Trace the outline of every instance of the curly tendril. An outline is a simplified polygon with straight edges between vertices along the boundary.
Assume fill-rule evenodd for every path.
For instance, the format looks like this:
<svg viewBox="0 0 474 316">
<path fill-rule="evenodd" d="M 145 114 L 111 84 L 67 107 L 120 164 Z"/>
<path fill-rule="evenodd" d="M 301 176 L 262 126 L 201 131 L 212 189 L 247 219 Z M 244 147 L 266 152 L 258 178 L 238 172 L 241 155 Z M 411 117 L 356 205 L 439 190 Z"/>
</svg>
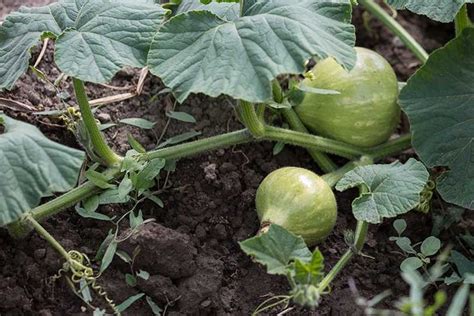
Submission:
<svg viewBox="0 0 474 316">
<path fill-rule="evenodd" d="M 429 212 L 431 208 L 431 201 L 433 196 L 433 192 L 436 186 L 434 181 L 433 180 L 429 180 L 420 194 L 420 202 L 416 208 L 416 210 L 425 214 Z"/>
<path fill-rule="evenodd" d="M 105 289 L 97 283 L 97 279 L 91 266 L 91 262 L 87 255 L 77 251 L 73 250 L 68 252 L 69 259 L 64 263 L 62 268 L 58 272 L 58 273 L 51 278 L 53 282 L 61 278 L 67 274 L 67 273 L 71 273 L 71 277 L 66 277 L 72 285 L 78 284 L 83 280 L 109 305 L 116 315 L 121 315 L 121 314 L 113 300 L 109 297 Z"/>
</svg>

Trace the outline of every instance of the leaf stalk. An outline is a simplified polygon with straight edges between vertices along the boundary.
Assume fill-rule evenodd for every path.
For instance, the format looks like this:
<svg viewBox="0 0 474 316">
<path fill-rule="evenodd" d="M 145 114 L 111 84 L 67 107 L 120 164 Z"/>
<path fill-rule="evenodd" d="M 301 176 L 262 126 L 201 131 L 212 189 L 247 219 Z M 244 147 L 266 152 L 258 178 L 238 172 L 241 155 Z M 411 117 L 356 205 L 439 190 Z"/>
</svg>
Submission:
<svg viewBox="0 0 474 316">
<path fill-rule="evenodd" d="M 376 17 L 389 29 L 396 35 L 400 38 L 400 39 L 413 53 L 421 62 L 425 63 L 428 59 L 429 55 L 419 43 L 391 16 L 386 12 L 373 0 L 359 0 L 359 3 L 363 5 L 370 13 Z"/>
<path fill-rule="evenodd" d="M 27 214 L 24 218 L 23 220 L 33 227 L 39 235 L 45 239 L 56 251 L 68 261 L 70 260 L 70 257 L 68 253 L 56 239 L 41 225 L 29 214 Z"/>
<path fill-rule="evenodd" d="M 318 286 L 319 293 L 324 293 L 331 283 L 337 276 L 342 270 L 350 261 L 354 255 L 359 255 L 363 248 L 367 235 L 369 223 L 362 221 L 358 221 L 356 226 L 354 242 L 350 247 L 338 261 L 334 267 L 330 271 L 321 281 Z M 361 194 L 367 191 L 367 188 L 360 186 L 359 190 Z"/>
<path fill-rule="evenodd" d="M 83 121 L 92 144 L 95 151 L 99 156 L 104 161 L 107 166 L 112 166 L 116 165 L 121 161 L 121 157 L 116 154 L 108 145 L 103 135 L 100 131 L 97 123 L 93 114 L 88 100 L 83 81 L 73 78 L 73 86 L 75 91 L 76 97 L 81 113 Z"/>
<path fill-rule="evenodd" d="M 322 171 L 326 173 L 335 171 L 338 167 L 327 155 L 319 151 L 309 148 L 307 151 L 322 170 Z M 286 121 L 290 126 L 292 130 L 303 133 L 309 134 L 309 132 L 301 121 L 296 112 L 291 108 L 286 109 L 282 109 L 281 112 Z"/>
<path fill-rule="evenodd" d="M 365 150 L 360 147 L 329 139 L 309 134 L 271 126 L 266 124 L 260 120 L 256 112 L 253 104 L 243 101 L 239 103 L 238 110 L 243 123 L 257 140 L 264 140 L 279 141 L 288 144 L 295 145 L 324 152 L 338 155 L 351 160 L 359 157 L 365 154 Z"/>
<path fill-rule="evenodd" d="M 408 133 L 397 138 L 389 141 L 381 145 L 372 148 L 368 151 L 368 155 L 374 160 L 378 160 L 383 158 L 394 154 L 399 153 L 411 147 L 412 138 L 411 134 Z"/>
<path fill-rule="evenodd" d="M 473 26 L 468 14 L 467 5 L 468 4 L 464 4 L 458 13 L 455 18 L 455 28 L 456 36 L 460 36 L 464 29 L 468 28 Z"/>
</svg>

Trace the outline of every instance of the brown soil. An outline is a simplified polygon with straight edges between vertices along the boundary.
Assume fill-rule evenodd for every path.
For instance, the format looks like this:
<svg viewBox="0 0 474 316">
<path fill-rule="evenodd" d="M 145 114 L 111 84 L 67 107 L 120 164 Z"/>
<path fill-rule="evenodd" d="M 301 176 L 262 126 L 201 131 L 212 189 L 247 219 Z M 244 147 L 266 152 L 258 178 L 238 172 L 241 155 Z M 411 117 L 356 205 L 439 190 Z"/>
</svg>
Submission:
<svg viewBox="0 0 474 316">
<path fill-rule="evenodd" d="M 138 246 L 142 247 L 133 269 L 148 271 L 151 275 L 147 281 L 141 280 L 136 287 L 127 286 L 125 276 L 131 269 L 117 257 L 99 281 L 117 303 L 135 294 L 144 292 L 163 308 L 169 301 L 168 315 L 248 315 L 264 300 L 271 295 L 284 294 L 288 289 L 286 279 L 267 275 L 262 267 L 254 263 L 240 251 L 237 242 L 254 235 L 258 229 L 258 220 L 254 210 L 254 200 L 256 188 L 265 175 L 282 166 L 300 166 L 319 171 L 304 150 L 287 147 L 275 158 L 272 154 L 272 143 L 259 143 L 222 150 L 179 161 L 175 172 L 170 175 L 167 189 L 160 195 L 166 206 L 162 209 L 148 203 L 142 207 L 145 217 L 156 219 L 119 247 L 129 253 Z M 61 268 L 62 260 L 36 233 L 21 241 L 12 240 L 4 229 L 0 231 L 0 315 L 90 315 L 83 302 L 75 296 L 63 279 L 52 284 L 49 279 Z M 403 258 L 387 238 L 394 233 L 388 220 L 384 225 L 371 226 L 365 253 L 373 258 L 358 258 L 335 280 L 331 295 L 325 296 L 318 310 L 312 311 L 295 308 L 289 315 L 357 315 L 361 313 L 355 306 L 354 299 L 348 287 L 348 279 L 352 278 L 363 295 L 371 298 L 389 287 L 397 296 L 408 291 L 400 277 L 398 266 Z M 142 96 L 106 107 L 98 111 L 101 121 L 115 121 L 128 117 L 142 117 L 158 122 L 152 133 L 128 127 L 112 128 L 107 131 L 108 138 L 121 153 L 129 149 L 126 136 L 130 132 L 149 149 L 153 147 L 166 122 L 165 111 L 173 105 L 170 97 L 157 94 L 163 87 L 157 78 L 147 78 Z M 80 217 L 72 209 L 48 220 L 44 225 L 65 248 L 79 250 L 92 258 L 112 225 Z M 200 96 L 194 96 L 178 108 L 195 116 L 198 122 L 194 124 L 171 122 L 165 137 L 176 135 L 194 128 L 204 137 L 240 128 L 226 99 L 211 99 Z M 415 71 L 419 63 L 403 45 L 375 20 L 371 19 L 369 30 L 363 27 L 361 9 L 356 9 L 354 20 L 358 28 L 358 45 L 375 49 L 387 58 L 397 71 L 400 80 L 404 80 Z M 30 73 L 18 82 L 15 89 L 0 96 L 14 99 L 44 110 L 56 108 L 60 102 L 53 91 Z M 334 233 L 320 247 L 326 258 L 327 269 L 331 267 L 346 249 L 342 232 L 355 226 L 349 207 L 354 193 L 338 194 L 340 215 Z M 403 12 L 398 19 L 430 50 L 437 48 L 451 37 L 451 26 L 443 26 Z M 6 111 L 8 115 L 35 124 L 52 139 L 79 148 L 74 137 L 56 120 L 16 111 Z M 415 214 L 407 217 L 412 236 L 428 236 L 431 220 L 429 216 Z M 137 81 L 137 71 L 126 70 L 117 75 L 112 84 L 116 86 L 125 86 Z M 143 299 L 127 309 L 126 315 L 151 315 L 150 309 Z M 52 81 L 60 74 L 52 65 L 50 49 L 40 67 Z M 0 17 L 26 2 L 21 0 L 4 0 L 0 6 Z M 114 94 L 112 90 L 94 85 L 88 85 L 91 98 Z M 126 211 L 125 207 L 112 205 L 100 209 L 104 214 L 119 214 Z M 45 4 L 47 0 L 29 0 L 27 4 Z M 68 82 L 61 87 L 71 93 Z"/>
</svg>

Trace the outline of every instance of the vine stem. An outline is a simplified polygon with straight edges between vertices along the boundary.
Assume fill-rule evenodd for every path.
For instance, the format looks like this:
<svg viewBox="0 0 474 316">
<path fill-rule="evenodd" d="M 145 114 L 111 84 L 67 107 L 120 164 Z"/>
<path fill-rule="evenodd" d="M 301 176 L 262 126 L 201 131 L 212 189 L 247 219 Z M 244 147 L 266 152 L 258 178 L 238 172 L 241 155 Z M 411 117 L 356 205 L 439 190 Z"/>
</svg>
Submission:
<svg viewBox="0 0 474 316">
<path fill-rule="evenodd" d="M 29 214 L 24 217 L 24 221 L 26 221 L 35 229 L 37 233 L 45 239 L 56 251 L 68 261 L 70 260 L 70 257 L 68 253 L 56 239 L 41 225 Z"/>
<path fill-rule="evenodd" d="M 411 137 L 406 135 L 371 149 L 362 150 L 355 148 L 349 149 L 350 154 L 348 154 L 346 144 L 306 134 L 268 126 L 265 129 L 265 137 L 257 140 L 275 140 L 310 148 L 326 150 L 330 152 L 339 153 L 341 148 L 346 152 L 343 156 L 352 159 L 367 156 L 375 160 L 397 153 L 410 147 Z M 217 149 L 250 142 L 256 140 L 248 129 L 243 129 L 237 131 L 160 149 L 143 154 L 142 159 L 149 160 L 158 158 L 167 159 L 177 159 Z M 74 189 L 52 200 L 33 209 L 29 213 L 36 221 L 42 221 L 81 201 L 102 191 L 91 182 L 87 182 Z M 352 162 L 338 170 L 323 176 L 332 187 L 347 172 L 360 165 L 362 158 L 357 162 Z M 31 230 L 30 226 L 20 220 L 7 226 L 12 237 L 21 238 L 27 235 Z M 118 168 L 108 168 L 103 174 L 112 181 L 118 178 L 122 174 Z M 257 118 L 257 114 L 253 111 Z"/>
<path fill-rule="evenodd" d="M 307 149 L 308 152 L 319 167 L 326 173 L 335 171 L 338 167 L 326 154 L 313 149 Z M 280 111 L 286 121 L 290 126 L 291 129 L 299 132 L 309 134 L 309 132 L 305 126 L 300 119 L 296 112 L 291 108 L 284 108 Z M 277 79 L 272 80 L 272 85 L 273 97 L 274 101 L 280 104 L 284 102 L 284 95 L 283 90 L 280 84 Z M 259 117 L 262 122 L 264 121 L 263 115 Z M 262 106 L 265 108 L 265 105 Z"/>
<path fill-rule="evenodd" d="M 166 148 L 161 149 L 144 154 L 143 159 L 150 160 L 158 158 L 169 159 L 177 159 L 212 150 L 249 142 L 255 139 L 246 129 L 224 134 Z M 103 190 L 88 181 L 68 192 L 54 199 L 31 210 L 28 214 L 36 221 L 42 221 L 85 199 L 103 191 Z M 21 219 L 7 226 L 11 236 L 15 238 L 22 238 L 30 232 L 31 228 L 27 221 Z M 104 176 L 112 181 L 116 179 L 122 174 L 118 168 L 110 168 L 103 172 Z"/>
<path fill-rule="evenodd" d="M 369 223 L 358 220 L 357 224 L 354 237 L 354 241 L 350 247 L 338 261 L 334 267 L 330 271 L 321 281 L 318 285 L 318 289 L 320 293 L 324 293 L 331 283 L 337 276 L 342 270 L 350 261 L 354 255 L 358 255 L 362 251 L 367 235 Z M 366 188 L 361 186 L 359 190 L 361 194 L 368 191 Z"/>
<path fill-rule="evenodd" d="M 359 157 L 365 154 L 365 150 L 359 147 L 334 140 L 286 129 L 274 127 L 266 124 L 260 120 L 256 112 L 253 104 L 246 102 L 239 102 L 238 112 L 244 124 L 253 135 L 253 136 L 259 140 L 264 140 L 279 141 L 288 144 L 295 145 L 328 153 L 335 154 L 351 160 Z"/>
<path fill-rule="evenodd" d="M 263 138 L 267 140 L 280 141 L 287 144 L 299 146 L 337 155 L 351 160 L 359 157 L 365 154 L 365 152 L 362 148 L 337 141 L 313 135 L 271 126 L 266 126 L 265 136 Z"/>
<path fill-rule="evenodd" d="M 177 159 L 197 154 L 208 151 L 231 146 L 250 142 L 255 140 L 251 133 L 246 129 L 236 131 L 169 147 L 149 152 L 143 155 L 143 159 L 150 160 L 158 158 L 167 159 Z M 89 181 L 70 191 L 54 199 L 31 210 L 28 214 L 37 221 L 42 221 L 81 201 L 102 191 L 102 190 Z M 337 182 L 345 173 L 362 164 L 367 164 L 363 161 L 368 157 L 375 159 L 379 159 L 399 152 L 410 147 L 411 135 L 405 135 L 397 139 L 388 142 L 358 156 L 365 156 L 358 161 L 354 161 L 349 163 L 345 166 L 331 173 L 324 175 L 323 178 L 333 187 Z M 27 235 L 31 230 L 30 225 L 21 220 L 8 225 L 9 234 L 16 238 L 21 238 Z M 122 174 L 118 168 L 111 168 L 106 170 L 103 174 L 112 181 L 118 178 Z M 298 133 L 309 139 L 309 143 L 314 142 L 314 136 Z M 286 131 L 283 129 L 278 129 L 278 133 L 280 130 Z"/>
<path fill-rule="evenodd" d="M 462 35 L 461 34 L 465 28 L 472 27 L 472 23 L 469 17 L 467 8 L 467 4 L 464 4 L 461 8 L 459 12 L 457 14 L 455 18 L 455 26 L 456 36 Z"/>
<path fill-rule="evenodd" d="M 322 176 L 322 179 L 326 181 L 331 188 L 334 188 L 341 178 L 348 172 L 352 170 L 357 167 L 362 166 L 369 165 L 373 163 L 373 159 L 368 156 L 363 156 L 358 160 L 354 160 L 347 163 L 347 164 L 340 168 L 332 172 L 326 174 Z"/>
<path fill-rule="evenodd" d="M 389 141 L 381 145 L 372 148 L 368 151 L 368 155 L 375 161 L 391 155 L 398 153 L 407 149 L 411 147 L 412 135 L 409 133 Z"/>
<path fill-rule="evenodd" d="M 259 139 L 265 136 L 266 130 L 265 124 L 260 119 L 258 115 L 255 110 L 255 106 L 251 103 L 241 100 L 237 108 L 241 118 L 245 125 L 255 138 Z"/>
<path fill-rule="evenodd" d="M 314 160 L 322 170 L 322 171 L 326 173 L 331 172 L 337 170 L 337 165 L 325 154 L 321 152 L 314 149 L 307 149 L 308 152 Z M 291 107 L 286 109 L 282 109 L 281 112 L 287 122 L 293 130 L 299 132 L 309 134 L 309 132 L 299 118 L 295 111 Z"/>
<path fill-rule="evenodd" d="M 39 222 L 59 213 L 65 209 L 74 205 L 87 198 L 104 191 L 89 181 L 82 184 L 68 192 L 58 197 L 31 210 L 28 214 L 29 217 Z M 24 238 L 31 230 L 31 228 L 26 217 L 8 225 L 9 234 L 16 239 Z M 120 174 L 119 169 L 115 168 L 106 170 L 103 174 L 106 177 L 111 179 L 115 178 Z"/>
<path fill-rule="evenodd" d="M 76 97 L 81 113 L 83 121 L 92 144 L 95 151 L 99 156 L 104 161 L 107 166 L 112 166 L 116 165 L 121 161 L 121 157 L 116 154 L 108 145 L 104 137 L 100 131 L 93 114 L 88 100 L 83 81 L 73 78 L 73 85 Z"/>
<path fill-rule="evenodd" d="M 418 59 L 424 63 L 428 60 L 429 55 L 419 43 L 392 17 L 386 12 L 373 0 L 359 0 L 359 3 L 363 5 L 369 12 L 380 20 L 384 24 L 395 34 L 399 37 L 402 42 L 409 48 Z"/>
<path fill-rule="evenodd" d="M 177 159 L 201 153 L 207 151 L 228 147 L 253 141 L 255 139 L 247 129 L 243 129 L 237 131 L 223 134 L 183 144 L 177 145 L 148 152 L 144 156 L 145 159 L 150 160 L 159 158 L 166 159 Z"/>
</svg>

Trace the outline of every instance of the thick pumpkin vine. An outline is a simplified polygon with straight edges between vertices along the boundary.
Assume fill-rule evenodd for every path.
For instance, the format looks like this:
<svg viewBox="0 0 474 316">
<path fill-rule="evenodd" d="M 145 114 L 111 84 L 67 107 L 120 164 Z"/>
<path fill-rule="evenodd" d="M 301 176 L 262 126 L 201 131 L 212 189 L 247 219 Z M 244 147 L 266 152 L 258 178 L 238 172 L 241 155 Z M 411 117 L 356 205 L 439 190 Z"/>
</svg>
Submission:
<svg viewBox="0 0 474 316">
<path fill-rule="evenodd" d="M 445 201 L 469 209 L 474 209 L 474 87 L 471 83 L 474 75 L 474 32 L 467 14 L 465 1 L 442 1 L 432 9 L 430 1 L 387 1 L 396 9 L 406 8 L 442 22 L 455 20 L 457 36 L 444 47 L 430 55 L 389 15 L 372 0 L 358 1 L 395 32 L 424 64 L 402 89 L 398 102 L 411 122 L 411 133 L 387 141 L 387 137 L 368 143 L 355 143 L 306 125 L 328 137 L 310 134 L 300 119 L 306 120 L 301 102 L 312 98 L 324 103 L 341 93 L 342 86 L 317 80 L 333 68 L 316 65 L 315 74 L 306 73 L 306 63 L 311 57 L 317 61 L 331 58 L 341 74 L 358 67 L 354 28 L 350 23 L 353 4 L 348 0 L 306 0 L 298 1 L 276 0 L 217 1 L 181 0 L 160 5 L 151 0 L 62 0 L 41 8 L 23 8 L 7 17 L 0 29 L 0 89 L 12 89 L 18 78 L 29 69 L 30 49 L 45 37 L 55 41 L 55 64 L 72 82 L 80 115 L 75 127 L 85 130 L 87 155 L 95 162 L 84 175 L 86 179 L 76 186 L 86 153 L 49 141 L 36 128 L 1 114 L 0 155 L 0 226 L 6 226 L 14 237 L 23 237 L 35 228 L 66 260 L 66 269 L 74 275 L 86 276 L 85 281 L 95 282 L 94 274 L 81 253 L 65 250 L 39 223 L 73 205 L 86 205 L 90 217 L 101 217 L 96 211 L 98 204 L 128 201 L 131 194 L 157 201 L 150 190 L 167 162 L 216 149 L 254 141 L 272 141 L 306 148 L 326 175 L 322 176 L 327 185 L 341 191 L 354 187 L 359 187 L 360 195 L 351 205 L 358 225 L 347 237 L 348 250 L 328 273 L 324 273 L 323 257 L 319 249 L 311 253 L 303 238 L 283 228 L 285 222 L 270 225 L 258 236 L 241 242 L 241 248 L 258 262 L 266 266 L 269 273 L 287 275 L 292 289 L 290 295 L 280 298 L 285 302 L 291 300 L 313 308 L 328 291 L 332 281 L 353 256 L 361 254 L 369 225 L 403 214 L 426 202 L 420 198 L 429 178 L 428 168 L 445 168 L 441 174 L 435 174 L 436 189 Z M 212 97 L 226 95 L 236 100 L 236 110 L 244 128 L 237 131 L 145 152 L 139 144 L 131 143 L 134 149 L 122 157 L 113 151 L 102 134 L 91 110 L 84 83 L 107 83 L 124 66 L 146 67 L 169 87 L 178 101 L 183 102 L 192 93 L 202 93 Z M 373 163 L 411 147 L 421 159 L 384 165 Z M 264 121 L 267 109 L 281 113 L 292 129 L 277 127 Z M 308 78 L 304 81 L 291 80 L 288 89 L 283 89 L 277 79 L 281 75 L 302 75 Z M 377 102 L 383 102 L 384 97 L 396 99 L 396 79 Z M 339 168 L 326 154 L 334 154 L 350 161 Z M 317 118 L 320 126 L 337 115 L 330 111 Z M 40 200 L 56 192 L 67 192 L 40 205 Z M 118 314 L 121 308 L 112 306 Z M 397 116 L 397 107 L 391 109 Z"/>
</svg>

